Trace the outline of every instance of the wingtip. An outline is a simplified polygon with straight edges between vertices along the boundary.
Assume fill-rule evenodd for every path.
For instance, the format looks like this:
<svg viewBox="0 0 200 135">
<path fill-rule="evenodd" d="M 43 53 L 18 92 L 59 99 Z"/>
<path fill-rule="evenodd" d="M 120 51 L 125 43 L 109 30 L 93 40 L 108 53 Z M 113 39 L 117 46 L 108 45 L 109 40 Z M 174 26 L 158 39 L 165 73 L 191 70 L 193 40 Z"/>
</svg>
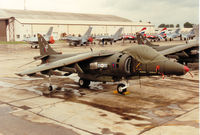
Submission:
<svg viewBox="0 0 200 135">
<path fill-rule="evenodd" d="M 20 73 L 14 73 L 19 76 L 24 76 Z"/>
</svg>

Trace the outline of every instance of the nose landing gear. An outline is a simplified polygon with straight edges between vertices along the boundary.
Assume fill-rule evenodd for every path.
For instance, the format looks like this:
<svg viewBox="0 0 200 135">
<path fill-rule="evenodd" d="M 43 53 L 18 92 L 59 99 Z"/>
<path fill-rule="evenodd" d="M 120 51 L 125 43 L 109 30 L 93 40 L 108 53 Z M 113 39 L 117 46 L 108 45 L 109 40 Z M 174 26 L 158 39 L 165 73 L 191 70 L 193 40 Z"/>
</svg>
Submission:
<svg viewBox="0 0 200 135">
<path fill-rule="evenodd" d="M 117 88 L 117 92 L 120 94 L 124 94 L 127 90 L 126 85 L 122 83 L 121 83 L 119 84 L 118 84 Z"/>
<path fill-rule="evenodd" d="M 130 93 L 127 91 L 127 87 L 130 85 L 126 82 L 127 83 L 119 83 L 117 87 L 117 91 L 113 92 L 116 93 L 118 93 L 122 95 L 126 95 Z"/>
</svg>

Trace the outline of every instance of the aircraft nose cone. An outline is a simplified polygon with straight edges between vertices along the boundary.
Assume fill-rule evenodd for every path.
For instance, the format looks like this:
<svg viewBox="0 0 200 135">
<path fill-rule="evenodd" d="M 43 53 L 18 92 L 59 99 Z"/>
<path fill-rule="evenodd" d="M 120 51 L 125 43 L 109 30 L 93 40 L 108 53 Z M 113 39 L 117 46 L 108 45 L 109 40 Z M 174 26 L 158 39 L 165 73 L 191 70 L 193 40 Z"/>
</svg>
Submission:
<svg viewBox="0 0 200 135">
<path fill-rule="evenodd" d="M 186 66 L 184 66 L 184 69 L 185 73 L 189 72 L 189 68 Z"/>
<path fill-rule="evenodd" d="M 178 63 L 168 60 L 169 61 L 162 62 L 164 63 L 159 63 L 160 67 L 161 68 L 157 71 L 161 71 L 160 72 L 165 74 L 166 75 L 182 75 L 186 74 L 189 70 L 189 69 L 188 67 Z"/>
</svg>

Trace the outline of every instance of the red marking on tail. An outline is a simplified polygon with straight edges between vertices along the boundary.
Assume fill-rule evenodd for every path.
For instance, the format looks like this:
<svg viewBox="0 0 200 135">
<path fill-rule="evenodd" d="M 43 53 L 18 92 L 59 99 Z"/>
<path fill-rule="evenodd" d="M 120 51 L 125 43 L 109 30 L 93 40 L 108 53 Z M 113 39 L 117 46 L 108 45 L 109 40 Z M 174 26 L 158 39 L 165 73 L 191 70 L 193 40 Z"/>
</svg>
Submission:
<svg viewBox="0 0 200 135">
<path fill-rule="evenodd" d="M 146 27 L 145 27 L 141 29 L 141 31 L 146 30 Z"/>
<path fill-rule="evenodd" d="M 89 42 L 93 42 L 93 38 L 91 37 L 89 37 L 88 40 Z"/>
<path fill-rule="evenodd" d="M 51 36 L 49 42 L 50 44 L 54 44 L 55 43 L 55 39 L 54 41 L 53 36 Z"/>
<path fill-rule="evenodd" d="M 167 30 L 166 26 L 165 29 L 164 27 L 161 31 Z"/>
</svg>

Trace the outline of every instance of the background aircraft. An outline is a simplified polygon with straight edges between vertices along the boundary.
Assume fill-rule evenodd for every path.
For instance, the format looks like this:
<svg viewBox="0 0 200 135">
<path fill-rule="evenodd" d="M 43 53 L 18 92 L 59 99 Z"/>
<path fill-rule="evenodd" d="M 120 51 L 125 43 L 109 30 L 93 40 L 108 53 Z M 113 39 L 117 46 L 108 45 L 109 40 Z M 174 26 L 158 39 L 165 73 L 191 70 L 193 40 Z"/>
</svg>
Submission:
<svg viewBox="0 0 200 135">
<path fill-rule="evenodd" d="M 121 35 L 123 28 L 119 28 L 115 34 L 110 36 L 97 36 L 96 35 L 95 40 L 99 41 L 99 45 L 101 41 L 104 46 L 104 41 L 106 45 L 108 41 L 109 43 L 110 41 L 111 46 L 112 44 L 112 43 L 122 39 L 121 36 Z"/>
<path fill-rule="evenodd" d="M 146 35 L 146 39 L 147 38 L 151 40 L 154 40 L 154 43 L 157 39 L 159 42 L 159 40 L 167 38 L 166 37 L 166 33 L 165 33 L 167 29 L 168 28 L 163 28 L 158 34 Z"/>
<path fill-rule="evenodd" d="M 124 81 L 124 83 L 118 84 L 117 89 L 118 93 L 123 94 L 125 93 L 128 86 L 128 80 L 135 78 L 140 78 L 140 76 L 166 75 L 183 75 L 190 70 L 185 66 L 167 59 L 167 58 L 162 55 L 150 47 L 146 46 L 139 45 L 137 46 L 133 46 L 124 50 L 118 52 L 106 51 L 101 51 L 93 52 L 93 51 L 85 53 L 69 54 L 62 54 L 58 53 L 52 49 L 42 36 L 42 35 L 38 34 L 38 40 L 40 48 L 40 56 L 36 57 L 35 56 L 35 60 L 42 60 L 41 65 L 21 72 L 16 74 L 21 76 L 26 75 L 33 75 L 39 72 L 43 74 L 52 75 L 68 75 L 72 73 L 77 73 L 80 78 L 79 81 L 79 85 L 82 87 L 88 87 L 91 81 L 106 82 L 115 82 Z M 51 91 L 53 87 L 50 82 L 49 90 Z M 66 74 L 62 74 L 63 71 Z"/>
<path fill-rule="evenodd" d="M 123 41 L 128 40 L 130 41 L 130 44 L 132 40 L 135 44 L 136 39 L 137 41 L 136 35 L 130 35 L 132 34 L 128 35 L 125 35 L 121 38 L 123 38 Z M 139 33 L 144 34 L 145 34 L 146 28 L 145 26 L 144 28 L 142 28 L 139 32 Z"/>
<path fill-rule="evenodd" d="M 35 37 L 33 37 L 25 38 L 24 41 L 30 43 L 31 44 L 31 48 L 38 48 L 38 39 L 36 35 Z M 48 31 L 45 35 L 44 37 L 47 42 L 51 44 L 55 43 L 55 39 L 54 41 L 52 34 L 53 30 L 53 27 L 50 27 Z"/>
<path fill-rule="evenodd" d="M 180 31 L 179 27 L 178 29 L 177 29 L 172 33 L 168 33 L 166 36 L 166 42 L 167 40 L 168 38 L 171 42 L 174 38 L 180 37 L 182 35 L 179 33 Z"/>
<path fill-rule="evenodd" d="M 84 45 L 85 43 L 85 45 L 89 43 L 89 40 L 91 42 L 89 39 L 91 34 L 92 28 L 93 27 L 89 27 L 85 34 L 81 37 L 68 36 L 61 39 L 68 41 L 66 42 L 70 42 L 69 43 L 70 46 L 72 44 L 76 46 L 80 44 L 80 45 Z"/>
<path fill-rule="evenodd" d="M 199 44 L 198 40 L 192 41 L 191 42 L 187 44 L 177 45 L 167 45 L 163 46 L 155 45 L 148 41 L 142 34 L 138 33 L 137 32 L 137 36 L 138 44 L 144 44 L 149 46 L 160 52 L 163 55 L 169 58 L 172 58 L 178 60 L 176 61 L 182 64 L 184 63 L 185 64 L 197 62 L 199 62 Z"/>
<path fill-rule="evenodd" d="M 185 34 L 182 34 L 182 38 L 185 40 L 193 39 L 195 36 L 194 27 L 192 30 Z"/>
</svg>

